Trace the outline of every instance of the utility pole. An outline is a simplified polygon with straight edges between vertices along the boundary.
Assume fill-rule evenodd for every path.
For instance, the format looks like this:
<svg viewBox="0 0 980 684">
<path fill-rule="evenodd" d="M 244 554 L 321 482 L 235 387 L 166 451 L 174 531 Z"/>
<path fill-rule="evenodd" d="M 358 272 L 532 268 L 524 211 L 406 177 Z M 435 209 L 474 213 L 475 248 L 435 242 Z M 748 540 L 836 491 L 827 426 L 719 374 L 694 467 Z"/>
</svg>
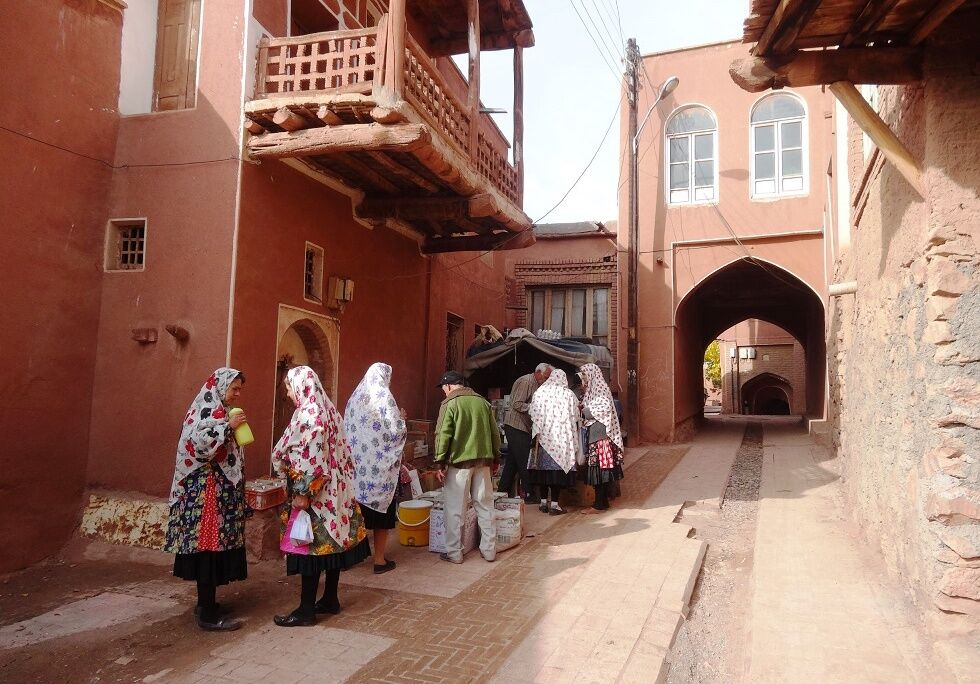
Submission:
<svg viewBox="0 0 980 684">
<path fill-rule="evenodd" d="M 638 190 L 638 159 L 636 141 L 640 53 L 635 39 L 631 38 L 627 41 L 626 54 L 626 93 L 629 110 L 629 131 L 628 135 L 630 160 L 629 169 L 629 211 L 628 290 L 627 383 L 628 417 L 628 431 L 631 443 L 635 445 L 639 442 L 639 423 L 638 330 Z"/>
</svg>

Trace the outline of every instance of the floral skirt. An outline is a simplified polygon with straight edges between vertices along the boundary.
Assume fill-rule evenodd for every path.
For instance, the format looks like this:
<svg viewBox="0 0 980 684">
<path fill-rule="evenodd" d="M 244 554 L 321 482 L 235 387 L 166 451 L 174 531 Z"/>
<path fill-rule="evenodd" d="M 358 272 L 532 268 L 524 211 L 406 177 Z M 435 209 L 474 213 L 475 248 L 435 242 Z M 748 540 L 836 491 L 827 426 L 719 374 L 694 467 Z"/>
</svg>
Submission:
<svg viewBox="0 0 980 684">
<path fill-rule="evenodd" d="M 605 484 L 623 479 L 624 475 L 622 465 L 623 461 L 621 452 L 615 444 L 608 438 L 604 438 L 589 445 L 589 451 L 585 476 L 586 483 L 593 486 Z"/>
</svg>

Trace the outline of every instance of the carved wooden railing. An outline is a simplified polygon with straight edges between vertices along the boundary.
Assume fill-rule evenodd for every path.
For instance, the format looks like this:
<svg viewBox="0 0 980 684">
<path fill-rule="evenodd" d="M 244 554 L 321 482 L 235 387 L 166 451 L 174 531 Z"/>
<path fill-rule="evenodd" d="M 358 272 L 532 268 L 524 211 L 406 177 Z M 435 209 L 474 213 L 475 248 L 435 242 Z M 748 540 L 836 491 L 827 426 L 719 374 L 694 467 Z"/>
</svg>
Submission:
<svg viewBox="0 0 980 684">
<path fill-rule="evenodd" d="M 386 85 L 384 57 L 391 34 L 386 29 L 387 21 L 382 21 L 379 46 L 379 27 L 328 32 L 287 38 L 264 38 L 260 41 L 255 96 L 259 98 L 295 93 L 364 92 Z M 433 62 L 416 41 L 409 35 L 406 43 L 401 94 L 454 149 L 465 158 L 469 158 L 470 115 L 464 103 L 454 94 Z M 480 116 L 476 156 L 470 160 L 484 176 L 506 197 L 520 207 L 523 194 L 516 170 L 482 131 L 493 125 Z"/>
<path fill-rule="evenodd" d="M 313 92 L 345 90 L 369 90 L 375 78 L 377 29 L 373 28 L 327 32 L 288 38 L 262 39 L 259 45 L 258 73 L 256 97 L 296 92 Z"/>
</svg>

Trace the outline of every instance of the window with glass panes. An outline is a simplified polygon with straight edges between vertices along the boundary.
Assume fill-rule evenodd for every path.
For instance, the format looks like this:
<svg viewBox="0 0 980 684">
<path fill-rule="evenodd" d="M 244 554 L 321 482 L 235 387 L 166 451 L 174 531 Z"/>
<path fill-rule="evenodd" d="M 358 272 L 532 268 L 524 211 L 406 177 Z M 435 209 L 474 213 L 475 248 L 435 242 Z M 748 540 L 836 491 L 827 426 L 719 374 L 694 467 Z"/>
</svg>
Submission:
<svg viewBox="0 0 980 684">
<path fill-rule="evenodd" d="M 805 123 L 805 110 L 801 101 L 792 95 L 776 94 L 764 98 L 757 103 L 751 115 L 752 165 L 752 195 L 760 197 L 802 193 L 806 191 L 806 152 L 804 143 Z"/>
<path fill-rule="evenodd" d="M 690 106 L 676 112 L 666 125 L 668 202 L 672 204 L 681 204 L 714 201 L 717 196 L 717 124 L 714 116 L 706 107 Z"/>
<path fill-rule="evenodd" d="M 609 340 L 609 287 L 583 287 L 529 289 L 528 296 L 530 330 L 535 333 L 543 329 L 551 330 L 568 337 L 591 338 L 593 344 L 607 345 Z"/>
</svg>

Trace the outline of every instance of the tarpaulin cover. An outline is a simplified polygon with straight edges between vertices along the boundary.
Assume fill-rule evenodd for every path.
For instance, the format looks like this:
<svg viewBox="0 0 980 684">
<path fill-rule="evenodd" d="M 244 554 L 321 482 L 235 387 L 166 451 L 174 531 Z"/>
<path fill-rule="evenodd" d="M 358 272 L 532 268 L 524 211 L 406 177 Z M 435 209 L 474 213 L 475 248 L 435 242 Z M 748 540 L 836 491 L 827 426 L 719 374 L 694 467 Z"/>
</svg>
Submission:
<svg viewBox="0 0 980 684">
<path fill-rule="evenodd" d="M 532 372 L 538 364 L 543 362 L 565 370 L 571 381 L 576 370 L 582 365 L 596 360 L 588 345 L 565 339 L 552 342 L 541 340 L 522 328 L 510 332 L 505 343 L 469 357 L 465 362 L 463 372 L 473 389 L 484 394 L 490 388 L 501 387 L 506 395 L 518 377 Z"/>
</svg>

